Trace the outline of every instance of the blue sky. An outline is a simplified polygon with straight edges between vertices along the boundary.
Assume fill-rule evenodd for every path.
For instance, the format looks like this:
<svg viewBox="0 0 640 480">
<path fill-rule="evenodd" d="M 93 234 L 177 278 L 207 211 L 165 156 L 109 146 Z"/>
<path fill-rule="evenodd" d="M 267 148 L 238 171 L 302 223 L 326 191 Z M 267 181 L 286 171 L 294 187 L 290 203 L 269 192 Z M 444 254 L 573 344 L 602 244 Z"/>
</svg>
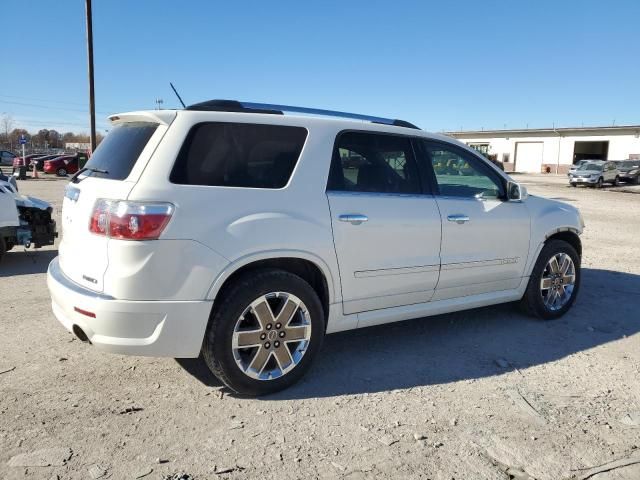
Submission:
<svg viewBox="0 0 640 480">
<path fill-rule="evenodd" d="M 640 124 L 640 1 L 598 1 L 354 1 L 210 1 L 94 0 L 94 38 L 98 129 L 108 128 L 106 115 L 120 111 L 154 108 L 154 98 L 161 97 L 168 108 L 179 106 L 168 84 L 175 83 L 187 103 L 222 98 L 311 106 L 406 119 L 428 130 L 474 129 L 590 125 Z M 11 113 L 17 125 L 33 130 L 50 126 L 62 131 L 88 130 L 84 0 L 1 0 L 3 64 L 0 75 L 0 113 Z"/>
</svg>

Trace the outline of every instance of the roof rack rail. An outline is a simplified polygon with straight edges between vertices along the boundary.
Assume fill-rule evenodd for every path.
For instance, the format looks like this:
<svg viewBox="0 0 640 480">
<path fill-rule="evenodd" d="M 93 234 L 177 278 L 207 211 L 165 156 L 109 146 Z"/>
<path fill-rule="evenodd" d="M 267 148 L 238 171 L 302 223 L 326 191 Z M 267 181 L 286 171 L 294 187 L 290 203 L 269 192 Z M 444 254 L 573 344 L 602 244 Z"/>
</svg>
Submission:
<svg viewBox="0 0 640 480">
<path fill-rule="evenodd" d="M 285 105 L 256 103 L 252 102 L 242 102 L 234 100 L 211 100 L 187 106 L 185 110 L 200 111 L 239 112 L 250 113 L 277 114 L 282 115 L 286 112 L 299 113 L 313 115 L 337 117 L 357 120 L 368 121 L 374 123 L 404 127 L 409 128 L 418 129 L 420 128 L 404 120 L 394 119 L 337 111 Z"/>
</svg>

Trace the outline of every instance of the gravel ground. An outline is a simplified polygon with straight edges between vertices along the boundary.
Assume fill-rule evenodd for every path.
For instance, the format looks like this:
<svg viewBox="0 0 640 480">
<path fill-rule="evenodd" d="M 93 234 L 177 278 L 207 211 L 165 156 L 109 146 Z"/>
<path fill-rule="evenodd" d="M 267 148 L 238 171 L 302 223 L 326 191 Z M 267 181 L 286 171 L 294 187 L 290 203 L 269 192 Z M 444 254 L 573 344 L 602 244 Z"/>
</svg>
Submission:
<svg viewBox="0 0 640 480">
<path fill-rule="evenodd" d="M 298 386 L 261 400 L 230 396 L 198 361 L 127 357 L 104 354 L 76 340 L 59 325 L 51 313 L 45 282 L 46 265 L 57 254 L 55 249 L 10 252 L 0 267 L 0 474 L 1 479 L 265 478 L 378 478 L 562 480 L 567 479 L 640 479 L 640 412 L 640 200 L 639 187 L 601 190 L 567 187 L 565 176 L 517 175 L 532 193 L 566 201 L 581 208 L 585 221 L 582 291 L 573 310 L 557 322 L 541 322 L 523 317 L 510 304 L 328 336 L 314 367 Z M 19 183 L 24 192 L 53 202 L 58 218 L 65 180 L 46 179 Z"/>
</svg>

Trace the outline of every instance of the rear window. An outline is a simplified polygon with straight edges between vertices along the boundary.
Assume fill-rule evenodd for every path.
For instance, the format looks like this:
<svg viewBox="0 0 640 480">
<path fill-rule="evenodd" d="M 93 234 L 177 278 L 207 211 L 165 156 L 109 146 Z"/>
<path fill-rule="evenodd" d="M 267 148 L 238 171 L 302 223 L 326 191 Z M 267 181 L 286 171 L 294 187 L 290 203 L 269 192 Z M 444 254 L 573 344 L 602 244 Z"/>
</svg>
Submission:
<svg viewBox="0 0 640 480">
<path fill-rule="evenodd" d="M 299 127 L 257 124 L 208 122 L 195 125 L 189 133 L 176 161 L 169 180 L 177 184 L 275 189 L 284 187 L 289 180 L 303 148 L 307 135 L 306 129 Z"/>
<path fill-rule="evenodd" d="M 99 145 L 86 165 L 87 168 L 93 168 L 106 171 L 108 173 L 93 173 L 92 176 L 117 180 L 122 180 L 128 177 L 139 156 L 155 131 L 158 125 L 154 123 L 133 122 L 118 125 L 114 127 Z"/>
</svg>

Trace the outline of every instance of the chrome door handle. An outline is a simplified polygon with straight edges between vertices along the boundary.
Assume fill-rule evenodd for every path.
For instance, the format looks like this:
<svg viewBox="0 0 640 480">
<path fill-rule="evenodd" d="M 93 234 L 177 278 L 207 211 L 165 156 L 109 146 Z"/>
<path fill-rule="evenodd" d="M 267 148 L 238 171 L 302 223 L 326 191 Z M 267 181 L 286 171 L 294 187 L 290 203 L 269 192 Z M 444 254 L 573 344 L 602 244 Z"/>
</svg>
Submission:
<svg viewBox="0 0 640 480">
<path fill-rule="evenodd" d="M 465 222 L 469 222 L 470 220 L 469 216 L 462 214 L 452 214 L 454 215 L 449 215 L 447 216 L 447 220 L 451 222 L 455 222 L 458 224 L 464 224 Z"/>
<path fill-rule="evenodd" d="M 354 225 L 359 225 L 363 223 L 364 222 L 368 221 L 368 217 L 366 215 L 358 214 L 343 214 L 338 217 L 340 221 L 350 223 Z"/>
</svg>

